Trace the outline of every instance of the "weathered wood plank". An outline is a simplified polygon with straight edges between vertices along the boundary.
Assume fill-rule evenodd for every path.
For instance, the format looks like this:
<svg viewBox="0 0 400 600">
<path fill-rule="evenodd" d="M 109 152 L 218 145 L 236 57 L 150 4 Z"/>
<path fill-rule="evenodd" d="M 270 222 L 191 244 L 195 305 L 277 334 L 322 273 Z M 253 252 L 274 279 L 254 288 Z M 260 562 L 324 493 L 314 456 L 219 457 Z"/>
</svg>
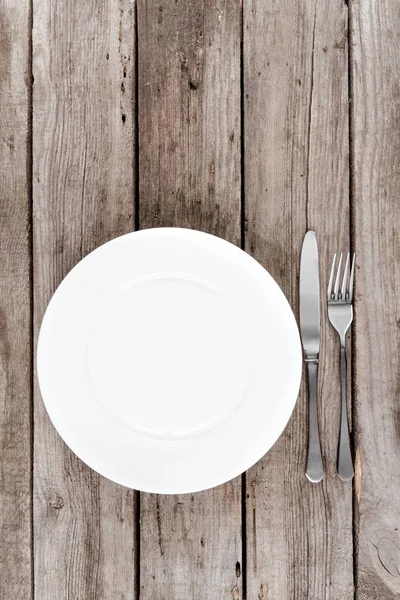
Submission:
<svg viewBox="0 0 400 600">
<path fill-rule="evenodd" d="M 235 1 L 204 0 L 199 2 L 175 2 L 173 6 L 153 0 L 149 2 L 139 2 L 139 84 L 140 182 L 140 227 L 145 228 L 158 225 L 190 227 L 214 233 L 236 244 L 240 244 L 240 8 Z"/>
<path fill-rule="evenodd" d="M 240 238 L 240 6 L 236 1 L 198 1 L 157 2 L 152 0 L 138 4 L 140 183 L 140 227 L 177 226 L 200 229 L 221 236 L 238 245 Z M 241 525 L 240 478 L 214 490 L 189 496 L 163 496 L 141 495 L 141 599 L 202 600 L 206 598 L 240 598 L 242 588 L 240 572 L 241 554 Z"/>
<path fill-rule="evenodd" d="M 0 318 L 0 569 L 0 598 L 29 598 L 31 594 L 31 420 L 31 371 L 30 246 L 30 196 L 29 192 L 30 152 L 29 128 L 30 76 L 30 19 L 28 3 L 15 4 L 12 0 L 4 0 L 0 4 L 0 36 L 1 42 L 0 65 Z"/>
<path fill-rule="evenodd" d="M 355 347 L 356 353 L 355 374 L 356 492 L 356 528 L 358 535 L 356 579 L 356 597 L 360 600 L 376 598 L 383 600 L 400 596 L 400 534 L 399 511 L 400 449 L 399 376 L 400 276 L 400 213 L 399 206 L 400 182 L 398 165 L 400 153 L 399 122 L 400 98 L 399 94 L 400 78 L 398 63 L 400 52 L 400 4 L 394 0 L 383 0 L 379 3 L 365 0 L 350 3 L 352 95 L 353 218 L 355 233 L 355 249 L 357 253 Z"/>
<path fill-rule="evenodd" d="M 306 229 L 315 229 L 319 240 L 321 287 L 325 289 L 331 252 L 349 247 L 347 49 L 347 10 L 344 2 L 291 2 L 280 5 L 273 1 L 245 0 L 244 5 L 244 95 L 246 249 L 267 268 L 283 289 L 297 313 L 299 262 L 302 240 Z M 287 598 L 325 598 L 347 600 L 353 595 L 352 520 L 351 486 L 334 477 L 339 418 L 338 342 L 327 322 L 326 311 L 322 310 L 322 341 L 319 385 L 321 433 L 326 475 L 323 485 L 310 484 L 305 477 L 307 434 L 307 398 L 304 384 L 294 414 L 285 432 L 272 450 L 247 475 L 247 544 L 248 552 L 247 597 L 272 600 Z"/>
<path fill-rule="evenodd" d="M 58 3 L 52 0 L 33 0 L 33 67 L 34 81 L 33 104 L 34 312 L 36 340 L 43 312 L 58 283 L 83 256 L 100 244 L 132 229 L 134 202 L 134 106 L 135 22 L 134 5 L 127 0 Z M 87 599 L 135 598 L 135 494 L 102 478 L 88 468 L 67 449 L 50 422 L 35 383 L 34 438 L 34 509 L 35 595 L 38 599 L 50 598 Z"/>
</svg>

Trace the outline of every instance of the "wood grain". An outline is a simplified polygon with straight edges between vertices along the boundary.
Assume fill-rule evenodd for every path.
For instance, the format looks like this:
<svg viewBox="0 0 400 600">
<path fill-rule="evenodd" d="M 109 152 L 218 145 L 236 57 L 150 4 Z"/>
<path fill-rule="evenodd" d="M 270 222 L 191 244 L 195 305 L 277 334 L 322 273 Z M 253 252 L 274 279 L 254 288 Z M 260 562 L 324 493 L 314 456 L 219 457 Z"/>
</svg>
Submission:
<svg viewBox="0 0 400 600">
<path fill-rule="evenodd" d="M 237 244 L 240 239 L 240 5 L 233 0 L 221 1 L 179 1 L 172 3 L 151 1 L 138 4 L 140 185 L 140 227 L 177 226 L 195 228 L 215 234 Z M 241 562 L 241 523 L 240 478 L 217 489 L 193 495 L 163 497 L 141 494 L 141 599 L 201 600 L 205 598 L 238 599 L 242 596 Z"/>
<path fill-rule="evenodd" d="M 240 244 L 240 10 L 235 0 L 190 2 L 177 1 L 171 7 L 165 2 L 139 2 L 138 42 L 139 50 L 140 225 L 143 228 L 154 226 L 177 226 L 195 228 L 216 234 L 236 244 Z"/>
<path fill-rule="evenodd" d="M 246 0 L 244 4 L 244 112 L 246 249 L 266 267 L 283 289 L 297 314 L 299 263 L 302 240 L 307 229 L 315 230 L 319 241 L 321 289 L 326 289 L 331 252 L 349 249 L 348 108 L 347 71 L 347 9 L 343 2 L 288 2 L 283 7 L 272 1 Z M 351 485 L 342 483 L 335 475 L 336 449 L 339 420 L 338 340 L 327 323 L 326 310 L 322 310 L 322 343 L 320 358 L 319 389 L 320 426 L 326 475 L 322 485 L 309 483 L 305 476 L 307 433 L 307 398 L 304 384 L 291 421 L 276 445 L 247 475 L 247 597 L 272 600 L 284 598 L 348 600 L 353 594 L 352 523 L 352 500 Z"/>
<path fill-rule="evenodd" d="M 400 597 L 400 537 L 398 484 L 400 479 L 399 445 L 400 439 L 399 385 L 400 269 L 400 215 L 399 206 L 400 184 L 398 163 L 400 150 L 399 125 L 400 112 L 398 59 L 400 50 L 400 4 L 394 0 L 384 0 L 378 3 L 366 0 L 362 2 L 351 2 L 351 40 L 353 172 L 353 219 L 357 265 L 356 278 L 355 369 L 356 481 L 356 526 L 358 537 L 356 580 L 356 597 L 360 600 L 376 598 L 380 600 Z"/>
<path fill-rule="evenodd" d="M 101 243 L 132 229 L 134 206 L 134 109 L 135 21 L 134 6 L 127 0 L 110 0 L 61 3 L 35 0 L 33 4 L 33 174 L 34 306 L 35 340 L 46 305 L 59 282 L 82 257 Z M 35 383 L 34 438 L 34 500 L 35 598 L 108 600 L 112 598 L 135 599 L 135 494 L 104 479 L 85 466 L 63 443 L 50 422 Z"/>
<path fill-rule="evenodd" d="M 33 150 L 30 137 L 30 4 L 0 1 L 0 449 L 0 598 L 84 599 L 165 600 L 244 599 L 243 572 L 247 562 L 247 600 L 347 600 L 354 595 L 359 600 L 400 598 L 399 439 L 400 217 L 398 164 L 400 9 L 397 0 L 349 0 L 349 15 L 345 2 L 290 0 L 283 6 L 273 0 L 243 0 L 243 56 L 244 154 L 241 158 L 241 3 L 235 0 L 138 1 L 138 30 L 135 21 L 136 3 L 129 0 L 76 1 L 33 0 Z M 353 364 L 354 372 L 353 413 L 356 474 L 354 484 L 354 571 L 353 575 L 352 488 L 335 477 L 339 408 L 338 343 L 323 309 L 319 388 L 321 433 L 326 475 L 323 485 L 313 486 L 304 479 L 307 413 L 304 385 L 292 419 L 274 449 L 247 474 L 245 522 L 247 556 L 242 558 L 241 479 L 204 493 L 170 497 L 142 494 L 140 505 L 140 591 L 138 586 L 137 495 L 96 475 L 68 450 L 50 423 L 35 379 L 32 417 L 32 354 L 44 310 L 58 283 L 80 259 L 99 244 L 134 228 L 135 176 L 140 179 L 138 215 L 140 227 L 177 226 L 197 228 L 241 244 L 241 183 L 245 193 L 245 246 L 274 276 L 298 313 L 299 257 L 304 231 L 314 228 L 319 240 L 321 287 L 325 288 L 332 252 L 349 249 L 350 233 L 357 260 Z M 349 195 L 348 71 L 350 75 L 351 215 Z M 30 249 L 31 185 L 33 190 L 33 258 Z M 139 107 L 135 104 L 135 64 L 138 55 Z M 135 172 L 135 135 L 139 133 L 139 173 Z M 34 331 L 31 339 L 31 285 L 33 289 Z"/>
<path fill-rule="evenodd" d="M 31 594 L 31 348 L 31 325 L 30 288 L 31 284 L 29 171 L 30 167 L 29 121 L 30 105 L 30 22 L 29 7 L 27 3 L 16 4 L 10 0 L 0 2 L 0 36 L 1 42 L 0 67 L 0 319 L 0 598 L 29 598 Z"/>
</svg>

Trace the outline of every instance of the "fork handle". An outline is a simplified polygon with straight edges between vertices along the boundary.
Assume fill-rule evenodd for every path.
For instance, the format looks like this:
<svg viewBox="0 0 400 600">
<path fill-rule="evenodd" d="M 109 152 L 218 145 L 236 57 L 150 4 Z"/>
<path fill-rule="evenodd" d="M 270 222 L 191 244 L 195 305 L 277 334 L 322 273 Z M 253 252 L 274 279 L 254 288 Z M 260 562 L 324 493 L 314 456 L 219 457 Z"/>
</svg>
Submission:
<svg viewBox="0 0 400 600">
<path fill-rule="evenodd" d="M 338 450 L 337 463 L 337 472 L 339 477 L 344 481 L 348 481 L 352 479 L 354 475 L 353 462 L 351 452 L 349 427 L 347 415 L 347 365 L 345 341 L 342 341 L 341 345 L 340 364 L 341 386 L 341 405 L 340 426 Z"/>
<path fill-rule="evenodd" d="M 308 385 L 309 413 L 308 451 L 307 460 L 306 475 L 309 480 L 314 483 L 320 482 L 323 478 L 324 474 L 319 435 L 317 407 L 317 392 L 318 370 L 318 359 L 313 360 L 306 360 Z"/>
</svg>

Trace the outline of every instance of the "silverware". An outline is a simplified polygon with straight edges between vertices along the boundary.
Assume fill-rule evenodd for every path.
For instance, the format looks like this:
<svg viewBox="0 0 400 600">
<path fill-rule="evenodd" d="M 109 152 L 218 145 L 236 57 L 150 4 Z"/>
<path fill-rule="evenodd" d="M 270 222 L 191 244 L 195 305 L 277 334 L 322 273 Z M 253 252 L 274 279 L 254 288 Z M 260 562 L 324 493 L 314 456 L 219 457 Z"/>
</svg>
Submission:
<svg viewBox="0 0 400 600">
<path fill-rule="evenodd" d="M 318 365 L 320 330 L 320 306 L 319 287 L 318 254 L 317 240 L 315 232 L 309 231 L 305 236 L 302 248 L 300 270 L 300 328 L 307 373 L 308 385 L 309 419 L 308 444 L 306 475 L 309 480 L 316 483 L 322 480 L 324 476 L 318 425 L 317 399 Z"/>
<path fill-rule="evenodd" d="M 343 254 L 341 252 L 338 264 L 335 285 L 332 291 L 336 262 L 336 254 L 334 254 L 327 293 L 328 299 L 328 313 L 329 321 L 339 335 L 340 339 L 340 366 L 341 388 L 341 410 L 339 439 L 337 461 L 337 472 L 340 478 L 345 481 L 353 478 L 354 473 L 353 462 L 351 452 L 349 428 L 347 414 L 347 369 L 346 346 L 346 334 L 353 320 L 353 308 L 352 304 L 353 298 L 355 255 L 353 255 L 351 270 L 349 275 L 350 254 L 348 252 L 344 270 L 341 289 L 339 289 Z"/>
</svg>

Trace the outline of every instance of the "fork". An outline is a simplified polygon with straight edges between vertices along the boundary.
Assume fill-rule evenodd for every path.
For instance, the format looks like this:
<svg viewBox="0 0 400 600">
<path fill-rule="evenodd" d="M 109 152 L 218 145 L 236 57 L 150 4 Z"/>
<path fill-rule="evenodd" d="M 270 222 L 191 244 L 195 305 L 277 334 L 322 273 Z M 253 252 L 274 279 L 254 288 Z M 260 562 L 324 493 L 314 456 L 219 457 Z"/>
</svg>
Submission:
<svg viewBox="0 0 400 600">
<path fill-rule="evenodd" d="M 332 289 L 335 272 L 336 260 L 337 254 L 334 255 L 332 265 L 327 292 L 329 321 L 340 337 L 340 366 L 341 388 L 341 401 L 340 424 L 339 439 L 337 461 L 337 473 L 344 482 L 352 479 L 354 474 L 353 462 L 351 453 L 349 427 L 347 415 L 347 369 L 346 346 L 346 334 L 353 320 L 353 298 L 355 255 L 353 254 L 350 276 L 349 275 L 350 253 L 348 252 L 344 270 L 341 289 L 339 289 L 343 254 L 341 252 L 338 264 L 334 288 Z"/>
</svg>

